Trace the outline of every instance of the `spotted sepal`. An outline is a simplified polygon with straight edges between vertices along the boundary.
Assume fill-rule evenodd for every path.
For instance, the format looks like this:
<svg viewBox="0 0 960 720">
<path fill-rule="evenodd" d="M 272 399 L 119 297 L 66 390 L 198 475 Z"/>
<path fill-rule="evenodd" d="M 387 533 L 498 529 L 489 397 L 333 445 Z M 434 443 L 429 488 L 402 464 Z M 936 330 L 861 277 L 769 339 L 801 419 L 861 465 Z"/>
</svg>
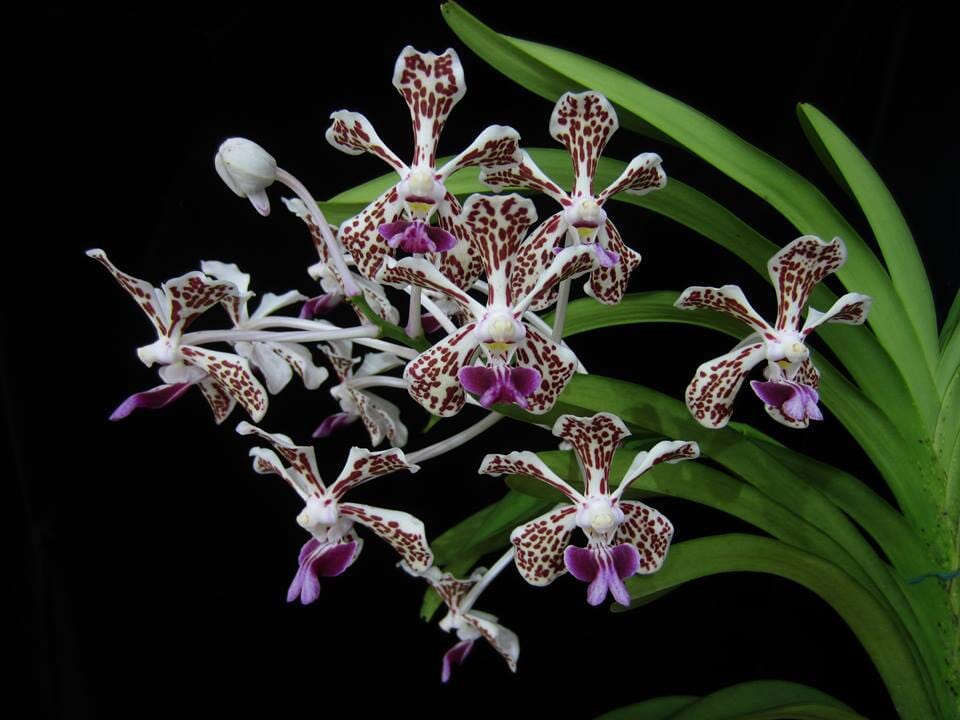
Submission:
<svg viewBox="0 0 960 720">
<path fill-rule="evenodd" d="M 778 308 L 776 330 L 798 330 L 800 326 L 800 317 L 814 286 L 843 265 L 846 259 L 846 250 L 841 238 L 835 238 L 829 243 L 825 243 L 817 237 L 809 235 L 797 238 L 774 255 L 767 263 L 768 272 L 777 294 Z"/>
<path fill-rule="evenodd" d="M 396 405 L 374 395 L 360 390 L 349 390 L 351 396 L 370 437 L 372 446 L 376 446 L 387 439 L 392 447 L 405 447 L 408 437 L 407 429 L 400 419 L 400 411 Z"/>
<path fill-rule="evenodd" d="M 662 160 L 656 153 L 645 153 L 633 158 L 620 176 L 597 197 L 598 204 L 602 205 L 610 198 L 620 192 L 626 192 L 633 195 L 641 196 L 664 187 L 667 181 L 667 177 L 661 166 Z"/>
<path fill-rule="evenodd" d="M 563 211 L 559 211 L 541 223 L 528 239 L 523 242 L 515 257 L 513 270 L 510 276 L 512 298 L 524 298 L 531 292 L 539 279 L 556 258 L 556 251 L 562 249 L 568 226 L 563 217 Z M 536 311 L 546 309 L 557 300 L 558 288 L 554 285 L 531 300 L 530 309 Z"/>
<path fill-rule="evenodd" d="M 412 473 L 419 471 L 419 466 L 409 463 L 401 450 L 394 448 L 383 451 L 373 452 L 363 448 L 353 447 L 341 473 L 330 489 L 330 493 L 338 500 L 344 496 L 349 490 L 367 482 L 372 479 L 401 470 L 407 470 Z"/>
<path fill-rule="evenodd" d="M 463 621 L 477 630 L 503 658 L 512 672 L 516 672 L 519 653 L 519 639 L 515 633 L 497 622 L 495 616 L 479 611 L 471 611 L 464 614 Z"/>
<path fill-rule="evenodd" d="M 597 265 L 596 254 L 590 245 L 577 245 L 564 249 L 556 255 L 553 262 L 539 277 L 535 285 L 528 295 L 517 302 L 514 312 L 518 314 L 525 312 L 530 305 L 543 301 L 550 296 L 551 291 L 563 281 L 592 271 Z"/>
<path fill-rule="evenodd" d="M 617 262 L 608 268 L 598 264 L 592 272 L 589 281 L 584 288 L 587 294 L 604 304 L 613 305 L 619 303 L 627 289 L 631 274 L 641 262 L 641 255 L 627 246 L 611 221 L 607 220 L 597 240 L 607 252 L 616 253 L 619 257 Z"/>
<path fill-rule="evenodd" d="M 402 215 L 403 207 L 395 187 L 388 190 L 358 215 L 344 222 L 338 230 L 338 239 L 350 253 L 359 272 L 367 279 L 374 280 L 384 258 L 392 254 L 387 242 L 380 236 L 378 230 L 381 225 L 397 221 Z"/>
<path fill-rule="evenodd" d="M 353 368 L 360 359 L 349 356 L 352 344 L 336 341 L 332 343 L 320 343 L 319 348 L 327 358 L 333 368 L 336 375 L 341 382 L 352 376 L 353 372 Z"/>
<path fill-rule="evenodd" d="M 549 584 L 559 576 L 566 572 L 563 553 L 570 541 L 572 533 L 576 526 L 576 507 L 568 505 L 553 510 L 513 530 L 510 539 L 516 550 L 515 563 L 522 577 L 529 583 L 536 586 L 544 586 Z"/>
<path fill-rule="evenodd" d="M 805 336 L 809 334 L 822 324 L 827 322 L 857 325 L 863 324 L 866 320 L 867 315 L 872 304 L 872 297 L 857 293 L 847 293 L 838 299 L 826 312 L 822 313 L 811 307 L 808 311 L 808 315 L 801 332 Z"/>
<path fill-rule="evenodd" d="M 660 441 L 648 451 L 641 452 L 636 455 L 618 487 L 613 494 L 613 498 L 619 498 L 636 478 L 642 475 L 658 464 L 663 463 L 674 464 L 681 461 L 699 458 L 699 447 L 696 442 L 678 441 Z"/>
<path fill-rule="evenodd" d="M 463 151 L 440 168 L 435 175 L 443 182 L 455 172 L 468 167 L 496 168 L 518 164 L 521 159 L 519 147 L 519 134 L 513 127 L 494 125 L 487 128 Z"/>
<path fill-rule="evenodd" d="M 493 196 L 474 194 L 469 197 L 464 205 L 459 221 L 479 251 L 487 277 L 489 290 L 488 305 L 495 304 L 511 305 L 520 298 L 512 298 L 509 282 L 515 256 L 528 229 L 538 219 L 533 202 L 516 194 Z"/>
<path fill-rule="evenodd" d="M 409 168 L 383 143 L 367 118 L 359 113 L 342 110 L 331 114 L 332 123 L 326 132 L 326 140 L 336 148 L 348 154 L 359 155 L 366 152 L 379 157 L 398 172 L 401 176 L 409 172 Z"/>
<path fill-rule="evenodd" d="M 409 362 L 404 371 L 404 378 L 408 383 L 408 391 L 413 398 L 432 414 L 442 417 L 452 416 L 459 412 L 465 403 L 466 397 L 458 376 L 459 370 L 468 364 L 476 351 L 479 343 L 475 333 L 476 323 L 471 323 L 461 328 Z"/>
<path fill-rule="evenodd" d="M 476 280 L 482 275 L 483 267 L 479 254 L 471 240 L 458 223 L 458 219 L 462 209 L 456 197 L 449 192 L 437 205 L 436 215 L 439 227 L 455 236 L 458 242 L 448 251 L 440 253 L 428 253 L 424 256 L 432 264 L 447 278 L 460 289 L 467 290 L 471 288 Z"/>
<path fill-rule="evenodd" d="M 412 167 L 434 167 L 438 140 L 446 120 L 453 108 L 465 94 L 466 90 L 462 66 L 456 52 L 450 48 L 442 54 L 423 53 L 407 45 L 398 57 L 394 69 L 393 84 L 403 97 L 409 109 L 414 132 L 415 147 Z"/>
<path fill-rule="evenodd" d="M 287 472 L 301 495 L 305 498 L 311 495 L 328 496 L 327 490 L 321 478 L 318 467 L 314 450 L 312 446 L 296 446 L 290 437 L 279 433 L 268 433 L 257 427 L 247 422 L 240 422 L 235 430 L 241 435 L 255 435 L 273 445 L 277 452 L 290 466 Z"/>
<path fill-rule="evenodd" d="M 362 525 L 367 527 L 389 544 L 399 553 L 405 563 L 414 570 L 422 571 L 433 564 L 433 554 L 427 541 L 423 523 L 412 515 L 403 512 L 350 503 L 341 503 L 338 508 L 341 514 Z"/>
<path fill-rule="evenodd" d="M 675 303 L 676 307 L 683 309 L 705 309 L 717 311 L 730 315 L 745 323 L 755 330 L 759 332 L 768 340 L 775 341 L 777 338 L 769 324 L 754 310 L 739 287 L 732 285 L 726 285 L 719 288 L 698 286 L 693 286 L 686 289 Z"/>
<path fill-rule="evenodd" d="M 526 151 L 521 150 L 519 164 L 486 170 L 482 170 L 479 177 L 480 181 L 487 185 L 497 192 L 501 191 L 506 187 L 515 187 L 536 190 L 545 194 L 565 207 L 571 206 L 573 202 L 567 193 L 562 189 L 541 170 Z"/>
<path fill-rule="evenodd" d="M 247 308 L 247 301 L 255 295 L 249 289 L 250 275 L 242 272 L 235 263 L 223 263 L 219 261 L 201 261 L 201 270 L 204 274 L 218 280 L 233 283 L 237 289 L 237 293 L 227 295 L 221 302 L 234 325 L 239 325 L 249 319 Z"/>
<path fill-rule="evenodd" d="M 202 273 L 195 271 L 167 281 L 159 291 L 149 283 L 124 273 L 114 266 L 102 249 L 91 249 L 86 254 L 102 264 L 137 303 L 149 318 L 159 336 L 169 338 L 179 336 L 194 319 L 229 296 L 239 294 L 234 283 L 212 280 Z"/>
<path fill-rule="evenodd" d="M 208 376 L 196 383 L 213 414 L 216 424 L 221 424 L 232 412 L 237 403 L 235 399 L 220 386 L 220 384 Z"/>
<path fill-rule="evenodd" d="M 554 435 L 562 438 L 571 444 L 577 456 L 585 482 L 584 496 L 607 495 L 609 487 L 609 472 L 613 457 L 622 439 L 631 433 L 619 418 L 609 413 L 599 413 L 591 417 L 585 418 L 562 414 L 556 421 L 552 429 Z"/>
<path fill-rule="evenodd" d="M 693 416 L 701 425 L 711 428 L 720 428 L 726 426 L 732 411 L 732 404 L 748 372 L 764 359 L 766 353 L 765 344 L 761 342 L 739 347 L 724 355 L 706 362 L 699 366 L 686 390 L 685 397 L 687 406 Z"/>
<path fill-rule="evenodd" d="M 248 361 L 240 356 L 188 345 L 181 345 L 180 350 L 185 362 L 198 367 L 207 373 L 221 388 L 241 405 L 255 422 L 259 422 L 267 411 L 267 392 L 252 372 Z"/>
<path fill-rule="evenodd" d="M 532 368 L 540 372 L 542 379 L 539 389 L 528 397 L 528 411 L 534 414 L 544 414 L 552 408 L 560 394 L 575 372 L 579 361 L 572 351 L 555 343 L 528 326 L 525 337 L 516 350 L 515 357 L 518 366 Z"/>
<path fill-rule="evenodd" d="M 249 454 L 253 459 L 253 470 L 259 474 L 276 474 L 290 485 L 305 502 L 312 495 L 320 495 L 317 489 L 305 483 L 294 473 L 290 473 L 276 453 L 272 449 L 255 447 L 250 449 Z"/>
<path fill-rule="evenodd" d="M 557 101 L 550 120 L 550 135 L 566 147 L 572 158 L 575 180 L 575 193 L 580 196 L 593 196 L 593 179 L 596 173 L 597 164 L 609 139 L 619 126 L 617 116 L 613 107 L 603 95 L 590 91 L 577 94 L 567 92 Z"/>
<path fill-rule="evenodd" d="M 263 343 L 274 355 L 278 357 L 294 372 L 301 378 L 306 389 L 311 390 L 318 388 L 329 376 L 328 371 L 324 368 L 316 366 L 310 353 L 304 346 L 293 343 L 274 343 Z"/>
<path fill-rule="evenodd" d="M 617 505 L 624 515 L 624 521 L 618 526 L 615 536 L 615 542 L 629 542 L 638 549 L 640 561 L 638 573 L 649 574 L 658 571 L 664 562 L 675 529 L 670 521 L 658 511 L 640 502 L 634 501 L 622 501 Z"/>
<path fill-rule="evenodd" d="M 412 285 L 443 294 L 455 301 L 465 312 L 479 318 L 484 310 L 483 306 L 443 275 L 437 268 L 424 258 L 408 257 L 398 261 L 391 258 L 386 259 L 377 277 L 378 282 L 399 287 Z"/>
<path fill-rule="evenodd" d="M 794 374 L 787 378 L 794 382 L 812 387 L 814 389 L 818 389 L 820 385 L 820 373 L 813 364 L 809 355 L 799 366 Z"/>
<path fill-rule="evenodd" d="M 583 496 L 556 474 L 534 453 L 527 451 L 515 451 L 508 454 L 489 454 L 484 457 L 480 467 L 478 473 L 497 477 L 506 474 L 516 474 L 531 477 L 544 483 L 564 494 L 572 503 L 583 502 Z"/>
</svg>

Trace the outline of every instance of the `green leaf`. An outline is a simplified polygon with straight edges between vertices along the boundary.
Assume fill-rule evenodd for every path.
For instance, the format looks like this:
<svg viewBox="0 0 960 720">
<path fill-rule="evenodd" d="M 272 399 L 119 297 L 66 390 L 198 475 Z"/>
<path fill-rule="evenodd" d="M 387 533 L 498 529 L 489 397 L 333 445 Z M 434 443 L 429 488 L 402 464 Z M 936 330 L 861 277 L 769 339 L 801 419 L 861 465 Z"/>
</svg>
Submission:
<svg viewBox="0 0 960 720">
<path fill-rule="evenodd" d="M 695 696 L 662 696 L 611 711 L 600 716 L 594 720 L 670 720 L 676 713 L 700 699 Z"/>
<path fill-rule="evenodd" d="M 890 192 L 874 169 L 860 151 L 835 124 L 814 106 L 800 102 L 797 112 L 809 139 L 820 153 L 828 156 L 859 204 L 873 232 L 882 253 L 894 287 L 921 341 L 920 346 L 929 366 L 934 369 L 938 360 L 936 315 L 928 278 L 921 258 L 908 226 Z"/>
<path fill-rule="evenodd" d="M 451 1 L 443 6 L 444 18 L 461 39 L 491 65 L 532 91 L 555 101 L 559 97 L 556 73 L 569 78 L 571 83 L 603 92 L 622 112 L 629 112 L 660 130 L 774 206 L 802 233 L 812 233 L 826 238 L 841 236 L 848 247 L 849 261 L 837 275 L 849 289 L 872 295 L 878 303 L 869 320 L 879 340 L 901 370 L 923 413 L 928 430 L 932 431 L 936 401 L 932 367 L 914 351 L 919 340 L 884 268 L 858 235 L 814 186 L 777 160 L 749 144 L 698 111 L 600 63 L 560 49 L 499 35 Z M 532 60 L 551 68 L 550 82 L 541 81 L 539 72 L 515 73 L 517 65 L 529 67 Z"/>
<path fill-rule="evenodd" d="M 713 693 L 688 705 L 668 719 L 675 720 L 865 720 L 847 705 L 825 693 L 810 687 L 792 682 L 773 680 L 761 680 L 738 684 Z"/>
<path fill-rule="evenodd" d="M 941 335 L 941 343 L 942 351 L 937 372 L 937 380 L 938 386 L 944 395 L 954 375 L 960 367 L 960 333 L 957 329 L 960 316 L 960 292 L 957 296 L 950 310 Z"/>
<path fill-rule="evenodd" d="M 632 578 L 626 583 L 633 597 L 639 597 L 700 578 L 726 572 L 763 572 L 789 579 L 810 589 L 836 610 L 861 642 L 882 677 L 901 716 L 906 719 L 926 719 L 939 716 L 934 700 L 926 695 L 927 679 L 914 654 L 909 637 L 888 610 L 858 583 L 832 563 L 773 539 L 741 534 L 731 534 L 698 539 L 676 544 L 671 549 L 666 562 L 659 572 L 652 575 Z M 741 717 L 742 713 L 729 715 L 707 714 L 711 708 L 701 706 L 702 714 L 696 714 L 700 701 L 675 716 L 677 720 L 703 718 Z M 731 698 L 713 707 L 730 707 Z"/>
</svg>

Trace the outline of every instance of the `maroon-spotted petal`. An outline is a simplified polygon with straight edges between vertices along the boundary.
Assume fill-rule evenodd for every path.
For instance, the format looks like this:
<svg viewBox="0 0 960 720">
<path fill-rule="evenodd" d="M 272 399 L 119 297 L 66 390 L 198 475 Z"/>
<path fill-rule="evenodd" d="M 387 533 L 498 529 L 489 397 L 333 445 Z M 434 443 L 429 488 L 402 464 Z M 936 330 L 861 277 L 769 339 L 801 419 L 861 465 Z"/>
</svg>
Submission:
<svg viewBox="0 0 960 720">
<path fill-rule="evenodd" d="M 408 391 L 413 398 L 431 413 L 442 417 L 446 417 L 457 414 L 464 405 L 466 398 L 459 377 L 459 370 L 467 365 L 477 349 L 479 342 L 475 333 L 476 323 L 471 323 L 461 328 L 409 362 L 405 368 L 403 377 L 408 383 Z"/>
<path fill-rule="evenodd" d="M 348 251 L 354 260 L 358 271 L 367 279 L 374 281 L 385 257 L 393 253 L 377 231 L 382 225 L 393 223 L 401 217 L 403 210 L 396 187 L 392 187 L 359 214 L 341 224 L 338 233 L 338 238 Z"/>
<path fill-rule="evenodd" d="M 783 248 L 768 261 L 768 272 L 777 294 L 778 306 L 776 325 L 777 330 L 799 330 L 801 313 L 814 286 L 843 265 L 846 259 L 846 249 L 839 237 L 826 244 L 816 236 L 808 235 L 796 239 Z"/>
<path fill-rule="evenodd" d="M 541 481 L 563 493 L 573 503 L 583 502 L 584 498 L 565 481 L 558 476 L 534 453 L 527 451 L 514 451 L 507 455 L 501 454 L 488 454 L 482 461 L 478 473 L 499 476 L 506 474 L 516 474 L 525 475 Z"/>
<path fill-rule="evenodd" d="M 631 544 L 637 551 L 638 564 L 631 574 L 637 572 L 648 574 L 658 571 L 665 561 L 674 530 L 669 520 L 658 511 L 638 501 L 619 501 L 619 507 L 624 515 L 624 520 L 616 530 L 615 540 Z"/>
<path fill-rule="evenodd" d="M 469 654 L 472 649 L 474 644 L 474 640 L 466 640 L 458 643 L 443 655 L 441 679 L 444 684 L 450 680 L 452 665 L 461 665 Z"/>
<path fill-rule="evenodd" d="M 342 503 L 339 507 L 340 513 L 354 521 L 367 527 L 393 547 L 407 565 L 415 571 L 424 571 L 433 564 L 433 553 L 427 541 L 424 525 L 419 519 L 407 513 L 365 505 L 350 503 Z"/>
<path fill-rule="evenodd" d="M 599 266 L 591 272 L 590 280 L 585 289 L 590 295 L 603 304 L 615 304 L 619 303 L 627 289 L 631 273 L 637 268 L 641 261 L 641 255 L 630 248 L 624 243 L 618 231 L 611 221 L 607 220 L 604 226 L 598 234 L 597 241 L 594 246 Z"/>
<path fill-rule="evenodd" d="M 537 390 L 528 397 L 530 413 L 544 414 L 552 408 L 557 398 L 575 372 L 578 362 L 573 352 L 567 348 L 560 346 L 531 328 L 526 327 L 526 336 L 516 349 L 515 358 L 519 366 L 535 368 L 542 376 L 542 381 Z"/>
<path fill-rule="evenodd" d="M 302 548 L 299 555 L 299 568 L 287 592 L 287 602 L 292 602 L 299 597 L 301 603 L 305 605 L 313 602 L 319 597 L 320 589 L 319 577 L 333 577 L 342 574 L 354 561 L 358 552 L 358 543 L 353 541 L 330 545 L 320 543 L 317 539 L 311 538 Z"/>
<path fill-rule="evenodd" d="M 517 187 L 537 190 L 547 195 L 565 207 L 570 207 L 574 203 L 567 193 L 563 190 L 540 169 L 526 151 L 521 150 L 519 164 L 481 171 L 479 180 L 498 192 L 507 187 Z"/>
<path fill-rule="evenodd" d="M 584 476 L 586 497 L 596 494 L 604 495 L 608 493 L 608 479 L 611 463 L 621 440 L 631 434 L 623 422 L 617 416 L 607 413 L 599 413 L 589 418 L 563 415 L 558 418 L 552 429 L 553 434 L 569 442 L 574 448 Z"/>
<path fill-rule="evenodd" d="M 532 585 L 543 586 L 547 585 L 564 572 L 564 549 L 568 544 L 572 533 L 576 526 L 576 506 L 568 505 L 547 513 L 513 530 L 510 539 L 516 550 L 515 561 L 518 570 L 524 579 Z"/>
<path fill-rule="evenodd" d="M 763 360 L 766 351 L 764 343 L 758 342 L 735 349 L 724 355 L 706 362 L 699 366 L 686 390 L 685 397 L 688 408 L 695 419 L 702 425 L 713 428 L 723 427 L 728 423 L 732 410 L 732 405 L 746 375 L 750 370 Z"/>
<path fill-rule="evenodd" d="M 450 48 L 440 55 L 429 52 L 421 52 L 407 45 L 398 57 L 394 67 L 393 84 L 403 97 L 408 106 L 414 131 L 415 150 L 411 167 L 434 167 L 438 140 L 445 122 L 451 111 L 466 92 L 463 69 L 456 52 Z"/>
<path fill-rule="evenodd" d="M 359 415 L 341 412 L 333 414 L 324 419 L 311 436 L 319 439 L 328 437 L 337 431 L 355 422 L 359 419 Z"/>
<path fill-rule="evenodd" d="M 752 307 L 740 288 L 734 285 L 726 285 L 719 288 L 699 286 L 688 287 L 675 302 L 675 306 L 682 309 L 704 309 L 713 310 L 725 313 L 745 323 L 771 341 L 777 340 L 777 336 L 773 332 L 769 325 Z"/>
<path fill-rule="evenodd" d="M 179 383 L 163 385 L 130 396 L 119 406 L 114 410 L 108 419 L 115 421 L 125 418 L 137 409 L 144 408 L 155 409 L 164 407 L 178 398 L 190 387 L 193 383 Z"/>
<path fill-rule="evenodd" d="M 592 91 L 576 94 L 567 92 L 557 101 L 550 120 L 550 135 L 565 146 L 572 157 L 575 180 L 575 193 L 580 196 L 593 196 L 593 181 L 599 159 L 610 137 L 618 129 L 618 120 L 614 108 L 603 95 Z"/>
</svg>

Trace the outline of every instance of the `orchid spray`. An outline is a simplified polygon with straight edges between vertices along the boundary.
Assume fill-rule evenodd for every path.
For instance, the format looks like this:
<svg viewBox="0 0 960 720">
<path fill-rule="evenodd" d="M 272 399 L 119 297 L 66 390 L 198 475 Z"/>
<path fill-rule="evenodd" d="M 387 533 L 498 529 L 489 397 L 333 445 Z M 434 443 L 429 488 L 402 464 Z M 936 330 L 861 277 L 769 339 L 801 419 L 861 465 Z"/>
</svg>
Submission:
<svg viewBox="0 0 960 720">
<path fill-rule="evenodd" d="M 451 2 L 442 11 L 464 44 L 504 73 L 556 103 L 544 125 L 564 149 L 521 148 L 519 132 L 509 125 L 490 125 L 459 153 L 440 160 L 441 133 L 467 90 L 463 67 L 453 48 L 438 54 L 404 46 L 395 62 L 392 83 L 409 112 L 414 150 L 407 163 L 381 140 L 371 121 L 356 111 L 333 110 L 325 138 L 339 152 L 379 157 L 392 172 L 322 203 L 263 147 L 245 138 L 227 138 L 215 153 L 214 168 L 230 190 L 268 217 L 274 195 L 305 224 L 318 261 L 308 269 L 318 288 L 265 295 L 251 311 L 251 277 L 229 262 L 209 260 L 158 287 L 119 270 L 101 249 L 88 251 L 147 314 L 157 339 L 136 352 L 146 367 L 157 366 L 162 384 L 122 400 L 110 419 L 133 421 L 146 410 L 163 408 L 197 386 L 220 424 L 241 409 L 237 433 L 251 437 L 254 472 L 280 476 L 303 503 L 295 522 L 308 535 L 292 568 L 286 600 L 321 606 L 360 557 L 365 540 L 383 541 L 403 571 L 383 582 L 423 582 L 425 618 L 446 607 L 439 627 L 458 638 L 439 663 L 443 683 L 474 653 L 494 651 L 516 672 L 520 654 L 519 636 L 486 611 L 489 585 L 515 569 L 530 586 L 583 581 L 588 604 L 629 609 L 697 577 L 740 569 L 774 573 L 807 586 L 836 608 L 862 642 L 903 718 L 956 717 L 958 657 L 958 514 L 960 407 L 958 307 L 938 334 L 925 277 L 911 239 L 876 230 L 883 261 L 813 186 L 698 112 L 620 73 L 565 51 L 500 36 Z M 362 493 L 428 476 L 432 460 L 479 438 L 503 419 L 542 429 L 539 452 L 494 446 L 473 474 L 504 477 L 512 490 L 489 509 L 497 528 L 485 528 L 476 513 L 438 535 L 405 509 L 353 502 L 347 494 L 375 479 Z M 688 225 L 768 274 L 778 303 L 772 323 L 752 308 L 738 285 L 692 286 L 681 292 L 630 292 L 646 239 L 622 234 L 613 223 L 632 203 Z M 693 374 L 683 401 L 634 383 L 591 374 L 578 357 L 575 336 L 591 329 L 648 322 L 682 322 L 732 334 L 738 343 L 718 359 L 677 358 Z M 644 151 L 625 163 L 603 155 L 621 119 L 628 112 L 630 129 L 649 126 L 765 198 L 797 227 L 801 237 L 770 243 L 708 197 L 667 176 L 661 155 Z M 763 370 L 749 385 L 773 420 L 799 432 L 813 421 L 840 424 L 853 436 L 890 486 L 897 508 L 857 478 L 787 447 L 760 429 L 729 422 L 738 392 L 756 366 Z M 897 212 L 882 183 L 849 140 L 814 107 L 800 106 L 809 134 L 849 184 L 870 221 Z M 730 534 L 673 542 L 676 528 L 656 505 L 665 494 L 712 506 L 752 524 L 764 534 Z M 804 717 L 855 718 L 845 703 L 807 687 L 783 684 L 772 706 L 769 685 L 745 683 L 737 689 L 743 715 L 800 706 Z M 297 376 L 308 391 L 325 386 L 339 409 L 306 426 L 273 431 L 267 404 Z M 407 430 L 418 404 L 439 423 L 465 412 L 479 419 L 429 445 Z M 324 451 L 325 439 L 359 420 L 371 442 L 338 459 Z M 712 719 L 727 688 L 710 697 L 686 699 L 685 710 Z M 227 320 L 222 329 L 187 330 L 198 318 Z M 845 291 L 837 298 L 824 283 L 832 274 Z M 382 394 L 399 391 L 410 395 L 402 406 Z M 450 512 L 472 512 L 448 495 Z M 583 278 L 583 298 L 571 297 L 576 278 Z M 493 608 L 517 628 L 509 607 Z M 807 347 L 816 329 L 824 351 Z M 540 220 L 537 206 L 560 205 Z M 321 477 L 342 468 L 332 484 Z"/>
</svg>

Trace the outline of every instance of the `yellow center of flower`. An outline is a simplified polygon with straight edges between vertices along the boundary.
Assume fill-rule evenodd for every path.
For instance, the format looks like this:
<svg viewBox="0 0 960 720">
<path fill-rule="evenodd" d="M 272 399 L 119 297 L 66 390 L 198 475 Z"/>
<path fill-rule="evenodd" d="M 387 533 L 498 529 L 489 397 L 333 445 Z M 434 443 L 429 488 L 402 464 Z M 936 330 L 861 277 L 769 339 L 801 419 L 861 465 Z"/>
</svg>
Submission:
<svg viewBox="0 0 960 720">
<path fill-rule="evenodd" d="M 791 365 L 791 362 L 787 359 L 781 359 L 775 362 L 781 367 L 781 368 L 786 369 Z"/>
<path fill-rule="evenodd" d="M 581 239 L 584 239 L 590 236 L 596 229 L 592 227 L 577 227 L 576 230 Z"/>
<path fill-rule="evenodd" d="M 412 212 L 416 214 L 426 214 L 430 210 L 431 206 L 430 204 L 422 202 L 410 202 L 409 205 Z"/>
</svg>

